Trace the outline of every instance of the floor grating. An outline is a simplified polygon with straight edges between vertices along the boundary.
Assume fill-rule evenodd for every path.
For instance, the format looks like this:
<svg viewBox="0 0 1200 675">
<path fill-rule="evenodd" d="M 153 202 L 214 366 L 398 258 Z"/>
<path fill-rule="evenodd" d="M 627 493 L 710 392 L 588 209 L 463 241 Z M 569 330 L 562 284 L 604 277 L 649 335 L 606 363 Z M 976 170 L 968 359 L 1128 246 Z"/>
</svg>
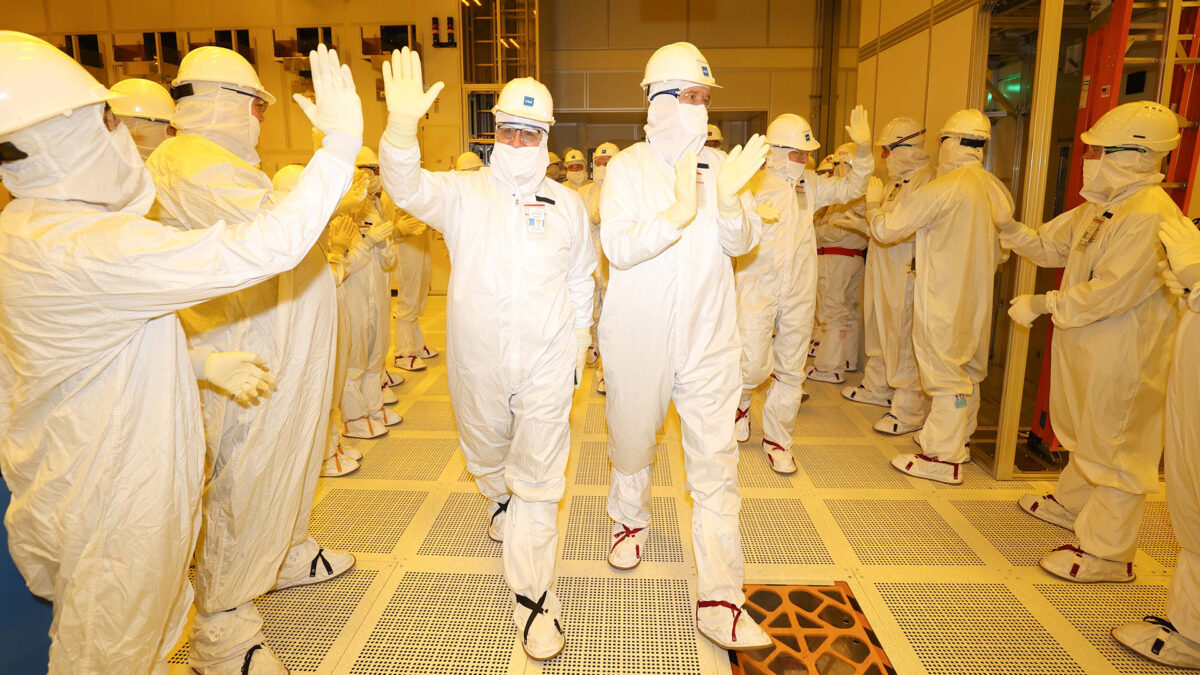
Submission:
<svg viewBox="0 0 1200 675">
<path fill-rule="evenodd" d="M 487 531 L 494 508 L 492 502 L 476 492 L 465 493 L 455 492 L 448 496 L 417 552 L 420 556 L 500 558 L 502 546 L 487 536 Z"/>
<path fill-rule="evenodd" d="M 825 503 L 861 562 L 868 565 L 983 565 L 982 561 L 969 546 L 937 512 L 928 502 L 920 500 L 873 500 L 827 499 Z"/>
<path fill-rule="evenodd" d="M 436 481 L 454 453 L 459 449 L 457 439 L 434 438 L 392 437 L 388 436 L 374 443 L 358 470 L 346 477 L 351 479 L 384 480 Z"/>
<path fill-rule="evenodd" d="M 828 565 L 834 562 L 820 535 L 808 514 L 800 498 L 775 499 L 744 497 L 742 503 L 742 510 L 739 519 L 744 556 L 746 563 L 778 565 Z"/>
<path fill-rule="evenodd" d="M 1164 616 L 1166 603 L 1166 586 L 1135 584 L 1112 585 L 1108 584 L 1077 585 L 1071 584 L 1038 584 L 1036 588 L 1111 664 L 1118 672 L 1130 675 L 1176 674 L 1183 671 L 1154 664 L 1132 653 L 1113 639 L 1110 634 L 1111 629 L 1128 622 L 1139 621 L 1146 615 Z"/>
<path fill-rule="evenodd" d="M 391 553 L 396 547 L 428 493 L 423 491 L 371 490 L 338 489 L 330 491 L 314 508 L 309 530 L 314 539 L 326 548 L 346 550 L 356 553 Z"/>
<path fill-rule="evenodd" d="M 561 560 L 597 561 L 606 562 L 613 531 L 613 522 L 607 513 L 606 504 L 607 498 L 603 496 L 570 496 L 568 524 L 565 531 L 560 533 L 562 544 Z M 648 535 L 643 550 L 643 563 L 685 563 L 680 536 L 679 524 L 675 509 L 675 500 L 669 497 L 652 497 L 651 522 L 647 530 Z"/>
</svg>

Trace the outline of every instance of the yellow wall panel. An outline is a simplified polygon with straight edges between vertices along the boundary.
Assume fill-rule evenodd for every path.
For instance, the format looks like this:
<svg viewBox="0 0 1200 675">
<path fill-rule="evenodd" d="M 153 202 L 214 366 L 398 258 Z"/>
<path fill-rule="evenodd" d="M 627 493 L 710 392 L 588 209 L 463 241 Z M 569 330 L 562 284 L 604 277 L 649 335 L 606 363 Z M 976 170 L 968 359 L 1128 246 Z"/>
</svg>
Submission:
<svg viewBox="0 0 1200 675">
<path fill-rule="evenodd" d="M 877 128 L 896 116 L 909 116 L 919 120 L 924 117 L 926 101 L 929 41 L 929 33 L 924 31 L 879 54 L 874 113 Z"/>
<path fill-rule="evenodd" d="M 254 26 L 275 27 L 281 23 L 281 19 L 278 15 L 275 3 L 268 2 L 240 0 L 212 0 L 214 14 L 224 26 L 228 26 L 232 28 L 245 28 Z M 331 23 L 327 21 L 324 25 Z"/>
<path fill-rule="evenodd" d="M 545 78 L 551 83 L 550 88 L 556 110 L 565 110 L 569 109 L 582 110 L 587 106 L 587 74 L 582 72 L 557 72 L 555 73 L 548 73 L 549 77 Z"/>
<path fill-rule="evenodd" d="M 609 25 L 613 27 L 609 35 L 609 46 L 617 48 L 645 48 L 654 49 L 673 42 L 687 40 L 687 0 L 609 0 Z"/>
<path fill-rule="evenodd" d="M 879 36 L 879 20 L 881 0 L 862 0 L 860 14 L 859 45 L 865 44 L 874 40 Z"/>
<path fill-rule="evenodd" d="M 931 0 L 880 0 L 879 34 L 883 35 L 907 21 L 930 9 L 932 5 Z"/>
<path fill-rule="evenodd" d="M 876 131 L 881 128 L 882 124 L 878 119 L 875 102 L 876 84 L 877 57 L 873 56 L 857 64 L 856 90 L 857 94 L 856 103 L 864 106 L 871 116 L 871 120 Z"/>
<path fill-rule="evenodd" d="M 967 92 L 970 75 L 970 55 L 973 43 L 977 8 L 971 7 L 933 27 L 932 56 L 929 66 L 929 78 L 926 109 L 926 126 L 932 131 L 927 137 L 927 146 L 937 143 L 936 131 L 950 114 L 967 106 Z"/>
<path fill-rule="evenodd" d="M 771 74 L 770 96 L 767 109 L 771 120 L 784 113 L 794 113 L 811 120 L 811 95 L 815 86 L 813 70 L 798 70 L 796 71 L 778 71 Z"/>
<path fill-rule="evenodd" d="M 206 27 L 212 27 L 215 19 L 211 0 L 172 0 L 172 9 L 175 20 L 175 27 L 179 29 Z"/>
<path fill-rule="evenodd" d="M 169 3 L 159 2 L 148 2 L 144 0 L 110 0 L 113 29 L 119 31 L 143 32 L 150 31 L 163 31 L 174 27 L 171 16 L 171 7 Z"/>
<path fill-rule="evenodd" d="M 3 13 L 3 21 L 7 29 L 20 31 L 32 34 L 40 34 L 48 32 L 49 28 L 47 24 L 45 8 L 42 1 L 32 2 L 27 0 L 8 2 Z"/>
<path fill-rule="evenodd" d="M 768 7 L 768 38 L 767 45 L 773 47 L 812 47 L 815 43 L 816 0 L 770 0 Z"/>
<path fill-rule="evenodd" d="M 603 48 L 609 45 L 609 10 L 606 2 L 598 1 L 587 2 L 542 2 L 540 19 L 543 24 L 544 45 L 542 49 L 576 49 Z M 545 28 L 557 28 L 557 30 L 545 30 Z M 622 26 L 619 21 L 616 26 Z"/>
<path fill-rule="evenodd" d="M 737 47 L 751 45 L 764 45 L 768 42 L 767 0 L 739 0 L 735 2 L 712 0 L 690 0 L 688 14 L 688 39 L 703 48 Z"/>
<path fill-rule="evenodd" d="M 772 72 L 765 71 L 728 71 L 720 81 L 724 88 L 714 90 L 709 110 L 769 110 L 771 94 Z"/>
<path fill-rule="evenodd" d="M 639 70 L 625 72 L 587 72 L 587 104 L 590 109 L 624 109 L 639 110 L 645 108 L 646 104 L 644 94 L 640 84 L 642 74 Z"/>
<path fill-rule="evenodd" d="M 49 13 L 49 32 L 89 34 L 108 31 L 109 26 L 106 2 L 79 2 L 75 0 L 45 0 Z M 7 15 L 4 22 L 8 26 Z M 4 14 L 8 12 L 6 7 Z"/>
</svg>

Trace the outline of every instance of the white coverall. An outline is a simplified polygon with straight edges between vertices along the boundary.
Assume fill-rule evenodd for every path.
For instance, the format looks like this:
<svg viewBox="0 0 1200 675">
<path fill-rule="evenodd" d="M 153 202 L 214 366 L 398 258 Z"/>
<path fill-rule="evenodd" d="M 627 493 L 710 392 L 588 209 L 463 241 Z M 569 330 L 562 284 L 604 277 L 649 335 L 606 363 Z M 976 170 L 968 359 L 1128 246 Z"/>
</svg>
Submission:
<svg viewBox="0 0 1200 675">
<path fill-rule="evenodd" d="M 255 352 L 266 358 L 277 381 L 273 392 L 255 405 L 243 406 L 209 389 L 203 392 L 210 478 L 204 494 L 204 520 L 196 553 L 196 603 L 199 613 L 210 615 L 243 605 L 273 588 L 289 548 L 305 546 L 319 470 L 325 454 L 336 343 L 336 297 L 333 279 L 321 249 L 313 246 L 297 269 L 248 289 L 218 298 L 180 313 L 191 347 L 223 351 L 236 349 Z M 162 222 L 183 229 L 201 230 L 220 220 L 245 220 L 259 216 L 271 195 L 272 183 L 264 173 L 215 142 L 195 133 L 182 133 L 160 145 L 147 164 L 157 186 L 157 210 Z M 237 647 L 237 636 L 226 636 L 231 650 Z"/>
<path fill-rule="evenodd" d="M 347 367 L 344 385 L 340 392 L 343 429 L 352 424 L 368 425 L 376 431 L 384 425 L 384 405 L 381 385 L 388 347 L 390 320 L 390 272 L 395 260 L 390 244 L 369 247 L 365 265 L 343 281 L 337 289 L 339 321 L 344 323 Z M 369 194 L 354 216 L 358 224 L 361 242 L 371 227 L 384 217 L 382 204 L 377 197 Z"/>
<path fill-rule="evenodd" d="M 978 383 L 985 379 L 992 317 L 993 279 L 999 256 L 997 224 L 1011 219 L 1012 199 L 1004 185 L 981 166 L 981 148 L 969 159 L 964 160 L 914 192 L 911 198 L 897 203 L 886 219 L 877 218 L 874 211 L 867 212 L 873 238 L 885 244 L 900 242 L 914 235 L 916 267 L 913 312 L 913 345 L 923 389 L 932 397 L 931 410 L 919 437 L 924 454 L 944 462 L 961 463 L 968 457 L 967 442 L 976 425 L 979 402 Z M 945 153 L 950 141 L 945 141 L 941 152 Z"/>
<path fill-rule="evenodd" d="M 892 245 L 873 241 L 868 251 L 865 268 L 864 301 L 866 362 L 862 385 L 876 396 L 892 399 L 891 414 L 906 424 L 921 426 L 928 412 L 926 397 L 922 391 L 918 366 L 913 348 L 913 324 L 915 239 L 911 237 Z M 897 204 L 906 203 L 917 190 L 934 177 L 933 167 L 925 164 L 890 182 L 880 211 L 872 218 L 881 220 L 879 228 Z"/>
<path fill-rule="evenodd" d="M 573 393 L 578 342 L 575 331 L 591 325 L 594 261 L 582 202 L 573 191 L 551 180 L 542 180 L 536 194 L 518 195 L 487 167 L 474 171 L 430 172 L 420 169 L 420 147 L 397 148 L 385 139 L 380 144 L 380 163 L 385 190 L 398 206 L 444 234 L 452 265 L 447 298 L 447 375 L 464 458 L 482 494 L 495 503 L 509 502 L 505 520 L 503 555 L 506 580 L 514 593 L 536 599 L 551 588 L 558 535 L 557 503 L 563 497 L 569 449 L 569 415 Z M 542 213 L 536 225 L 523 217 L 526 211 Z"/>
<path fill-rule="evenodd" d="M 813 213 L 824 206 L 846 202 L 862 194 L 875 165 L 868 145 L 866 156 L 857 157 L 850 175 L 841 179 L 821 176 L 810 170 L 805 171 L 799 185 L 794 185 L 781 174 L 765 168 L 756 173 L 747 186 L 757 204 L 767 204 L 781 211 L 777 221 L 763 222 L 760 245 L 737 259 L 737 319 L 741 342 L 740 371 L 742 386 L 740 407 L 748 409 L 753 390 L 774 374 L 763 408 L 763 437 L 790 451 L 794 424 L 802 399 L 805 368 L 814 319 L 818 272 Z"/>
<path fill-rule="evenodd" d="M 1027 227 L 1002 235 L 1001 243 L 1041 267 L 1065 267 L 1060 290 L 1047 292 L 1047 305 L 1056 328 L 1052 345 L 1050 409 L 1055 434 L 1072 455 L 1055 488 L 1054 498 L 1077 516 L 1074 529 L 1083 551 L 1110 561 L 1132 562 L 1146 494 L 1157 492 L 1159 460 L 1163 449 L 1164 406 L 1172 338 L 1177 320 L 1174 301 L 1162 286 L 1157 263 L 1166 259 L 1156 233 L 1163 218 L 1182 218 L 1177 206 L 1157 184 L 1161 174 L 1154 183 L 1135 184 L 1101 207 L 1089 201 L 1055 218 L 1037 231 Z M 1084 244 L 1087 232 L 1098 225 L 1091 243 Z"/>
<path fill-rule="evenodd" d="M 325 234 L 318 242 L 327 260 L 337 288 L 336 294 L 338 307 L 336 334 L 336 351 L 332 389 L 330 418 L 325 455 L 325 459 L 329 459 L 339 452 L 343 416 L 340 405 L 348 371 L 350 330 L 348 316 L 340 309 L 350 301 L 345 295 L 344 287 L 347 279 L 359 273 L 373 258 L 373 246 L 365 244 L 352 245 L 346 253 L 340 255 L 334 252 L 328 240 L 328 227 Z"/>
<path fill-rule="evenodd" d="M 15 199 L 0 214 L 0 340 L 12 369 L 1 400 L 11 397 L 11 423 L 0 451 L 0 468 L 14 497 L 6 515 L 10 552 L 32 592 L 54 603 L 49 673 L 167 673 L 166 659 L 183 628 L 193 593 L 186 574 L 200 524 L 200 504 L 205 472 L 200 396 L 176 310 L 254 285 L 297 264 L 311 247 L 350 179 L 358 139 L 336 138 L 346 147 L 344 160 L 319 150 L 302 176 L 300 190 L 269 213 L 258 214 L 252 222 L 212 221 L 209 229 L 181 232 L 143 218 L 154 194 L 148 174 L 141 206 L 113 212 L 87 203 L 56 198 Z M 66 138 L 47 138 L 42 147 L 58 147 L 56 170 L 63 199 L 77 193 L 71 186 L 86 184 L 111 195 L 122 190 L 108 171 L 96 171 L 94 146 L 68 146 Z M 59 119 L 69 127 L 83 112 Z M 15 163 L 0 172 L 21 172 Z"/>
<path fill-rule="evenodd" d="M 591 239 L 597 262 L 596 269 L 593 275 L 596 287 L 593 314 L 593 344 L 598 349 L 599 341 L 596 333 L 603 306 L 609 275 L 609 264 L 604 255 L 601 240 L 600 199 L 602 192 L 603 179 L 584 184 L 579 191 L 587 212 L 590 226 Z"/>
<path fill-rule="evenodd" d="M 1200 445 L 1200 429 L 1195 418 L 1200 406 L 1200 363 L 1195 350 L 1200 343 L 1200 293 L 1193 291 L 1188 298 L 1187 309 L 1178 326 L 1166 400 L 1166 432 L 1165 471 L 1166 493 L 1173 529 L 1180 546 L 1177 566 L 1169 586 L 1167 600 L 1167 618 L 1183 636 L 1194 642 L 1200 642 L 1200 564 L 1200 455 L 1196 450 Z"/>
<path fill-rule="evenodd" d="M 717 213 L 716 177 L 726 157 L 706 146 L 698 154 L 697 216 L 681 231 L 672 226 L 661 213 L 675 201 L 675 167 L 657 154 L 646 141 L 622 151 L 608 163 L 601 200 L 603 249 L 610 263 L 610 281 L 599 331 L 607 384 L 606 414 L 610 430 L 610 458 L 614 468 L 608 502 L 609 517 L 629 527 L 642 528 L 650 524 L 651 472 L 658 430 L 672 400 L 681 419 L 688 487 L 694 503 L 692 525 L 701 600 L 743 604 L 744 565 L 738 523 L 740 493 L 737 483 L 737 445 L 734 438 L 734 414 L 738 403 L 739 357 L 734 280 L 729 257 L 747 254 L 759 241 L 759 220 L 744 215 L 728 221 Z"/>
<path fill-rule="evenodd" d="M 419 323 L 428 297 L 432 265 L 430 250 L 430 231 L 422 223 L 419 227 L 419 232 L 403 235 L 404 226 L 398 224 L 396 260 L 394 271 L 397 294 L 397 315 L 395 321 L 395 354 L 397 358 L 408 357 L 423 358 L 423 349 L 426 345 Z M 406 214 L 397 214 L 397 219 L 417 220 Z"/>
<path fill-rule="evenodd" d="M 859 199 L 849 203 L 830 205 L 822 219 L 815 227 L 818 261 L 818 297 L 816 322 L 821 326 L 822 339 L 816 351 L 813 365 L 817 370 L 840 374 L 858 368 L 859 337 L 862 330 L 861 295 L 867 245 L 864 201 Z"/>
</svg>

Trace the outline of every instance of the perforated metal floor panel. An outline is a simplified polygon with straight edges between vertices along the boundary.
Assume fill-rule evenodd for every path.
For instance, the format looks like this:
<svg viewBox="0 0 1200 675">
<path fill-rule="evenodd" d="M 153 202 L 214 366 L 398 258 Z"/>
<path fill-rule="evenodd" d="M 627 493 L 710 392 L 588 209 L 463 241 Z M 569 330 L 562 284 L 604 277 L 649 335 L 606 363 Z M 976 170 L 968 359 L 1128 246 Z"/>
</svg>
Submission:
<svg viewBox="0 0 1200 675">
<path fill-rule="evenodd" d="M 580 485 L 610 485 L 612 466 L 608 457 L 608 441 L 583 441 L 580 448 L 578 463 L 575 475 L 575 484 Z M 670 454 L 666 443 L 659 443 L 656 447 L 655 457 L 651 478 L 653 487 L 666 487 L 671 485 L 671 471 Z"/>
<path fill-rule="evenodd" d="M 449 494 L 418 550 L 418 555 L 448 557 L 481 557 L 500 558 L 502 545 L 490 539 L 486 533 L 494 510 L 492 502 L 475 492 L 467 493 L 455 492 Z"/>
<path fill-rule="evenodd" d="M 1180 547 L 1172 529 L 1169 512 L 1168 505 L 1165 501 L 1148 501 L 1145 506 L 1145 510 L 1139 533 L 1138 547 L 1161 565 L 1169 569 L 1175 569 L 1177 562 Z"/>
<path fill-rule="evenodd" d="M 570 498 L 568 523 L 566 531 L 560 534 L 562 545 L 561 559 L 606 562 L 612 539 L 613 523 L 607 513 L 605 496 L 576 496 Z M 685 561 L 680 538 L 679 524 L 675 509 L 675 500 L 668 497 L 653 497 L 651 501 L 651 522 L 646 531 L 648 535 L 643 550 L 643 563 L 680 563 Z"/>
<path fill-rule="evenodd" d="M 765 453 L 760 443 L 751 438 L 748 442 L 739 444 L 738 480 L 739 486 L 746 488 L 768 488 L 785 489 L 794 487 L 790 476 L 780 474 L 771 469 Z"/>
<path fill-rule="evenodd" d="M 830 488 L 913 489 L 914 483 L 889 465 L 889 460 L 874 445 L 850 444 L 826 444 L 814 445 L 798 443 L 792 448 L 797 460 L 803 467 L 810 481 L 818 488 Z"/>
<path fill-rule="evenodd" d="M 744 555 L 746 563 L 781 565 L 811 565 L 830 564 L 834 562 L 804 506 L 802 500 L 797 498 L 781 499 L 743 498 L 739 521 Z"/>
<path fill-rule="evenodd" d="M 826 499 L 825 503 L 861 562 L 868 565 L 983 565 L 982 561 L 975 553 L 928 502 L 917 500 L 866 500 Z"/>
<path fill-rule="evenodd" d="M 861 438 L 865 435 L 854 423 L 840 406 L 835 404 L 810 404 L 801 405 L 800 411 L 797 417 L 793 433 L 794 437 L 798 439 L 819 438 Z M 848 401 L 847 404 L 854 405 Z"/>
<path fill-rule="evenodd" d="M 1072 532 L 1038 519 L 1026 513 L 1017 506 L 1015 499 L 1003 500 L 955 500 L 951 502 L 991 544 L 1014 566 L 1037 566 L 1039 559 L 1055 548 L 1072 542 L 1074 537 Z M 1021 536 L 1014 536 L 1018 531 Z"/>
<path fill-rule="evenodd" d="M 1087 675 L 1088 671 L 1076 662 L 1006 586 L 998 584 L 940 583 L 883 583 L 875 585 L 894 618 L 901 626 L 929 675 Z"/>
<path fill-rule="evenodd" d="M 1112 665 L 1118 672 L 1130 675 L 1158 675 L 1179 674 L 1181 670 L 1157 665 L 1129 651 L 1111 637 L 1110 630 L 1124 623 L 1141 621 L 1144 615 L 1164 616 L 1166 604 L 1166 586 L 1136 584 L 1128 585 L 1097 584 L 1087 585 L 1038 584 L 1036 588 Z"/>
<path fill-rule="evenodd" d="M 421 491 L 333 489 L 314 508 L 309 529 L 312 536 L 325 547 L 346 550 L 357 553 L 390 553 L 395 549 L 412 518 L 429 493 Z"/>
<path fill-rule="evenodd" d="M 431 438 L 402 438 L 389 436 L 379 440 L 370 447 L 369 455 L 360 465 L 360 469 L 346 477 L 352 479 L 385 480 L 436 481 L 459 446 L 457 439 Z"/>
<path fill-rule="evenodd" d="M 453 432 L 457 429 L 450 402 L 419 400 L 411 405 L 404 414 L 405 420 L 400 429 L 404 431 L 444 431 Z"/>
</svg>

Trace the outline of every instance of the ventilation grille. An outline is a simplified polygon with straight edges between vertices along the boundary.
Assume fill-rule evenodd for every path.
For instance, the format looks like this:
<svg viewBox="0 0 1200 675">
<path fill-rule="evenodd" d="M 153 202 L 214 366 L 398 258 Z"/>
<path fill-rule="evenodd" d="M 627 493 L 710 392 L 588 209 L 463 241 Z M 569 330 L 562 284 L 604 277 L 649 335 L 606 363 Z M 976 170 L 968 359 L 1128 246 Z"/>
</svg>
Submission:
<svg viewBox="0 0 1200 675">
<path fill-rule="evenodd" d="M 745 561 L 749 563 L 777 565 L 787 564 L 810 565 L 833 564 L 833 560 L 800 499 L 773 499 L 743 498 L 739 522 Z"/>
<path fill-rule="evenodd" d="M 491 575 L 406 572 L 350 670 L 354 675 L 421 675 L 426 674 L 507 675 L 516 637 L 512 614 L 511 594 L 500 575 Z"/>
<path fill-rule="evenodd" d="M 771 469 L 765 453 L 761 446 L 761 442 L 755 442 L 753 438 L 749 441 L 739 444 L 738 479 L 739 486 L 746 488 L 791 488 L 794 484 L 789 476 L 779 474 Z"/>
<path fill-rule="evenodd" d="M 1024 512 L 1013 500 L 952 500 L 951 502 L 992 545 L 1014 566 L 1037 566 L 1042 556 L 1061 545 L 1072 542 L 1073 536 L 1071 532 L 1040 520 Z"/>
<path fill-rule="evenodd" d="M 608 441 L 582 441 L 575 477 L 575 485 L 610 485 L 611 467 L 608 455 Z M 668 445 L 664 442 L 657 443 L 652 473 L 652 485 L 656 487 L 666 487 L 671 485 L 671 472 Z"/>
<path fill-rule="evenodd" d="M 254 601 L 263 618 L 266 643 L 291 672 L 315 672 L 319 670 L 350 618 L 359 607 L 377 575 L 377 571 L 355 568 L 335 579 L 318 584 L 288 589 L 261 596 Z M 190 643 L 184 642 L 171 655 L 168 664 L 187 665 L 190 654 Z"/>
<path fill-rule="evenodd" d="M 562 560 L 606 561 L 613 532 L 613 522 L 606 511 L 606 496 L 573 496 L 571 500 L 567 527 L 563 534 Z M 643 552 L 643 562 L 660 563 L 685 563 L 680 537 L 679 526 L 675 510 L 675 500 L 668 497 L 654 497 L 651 501 L 651 523 L 646 532 L 648 536 Z"/>
<path fill-rule="evenodd" d="M 396 429 L 404 431 L 439 431 L 456 432 L 457 428 L 450 403 L 445 401 L 430 401 L 418 400 L 411 405 L 404 414 L 405 422 Z"/>
<path fill-rule="evenodd" d="M 309 530 L 313 538 L 326 548 L 348 550 L 353 552 L 387 554 L 393 551 L 428 493 L 423 491 L 368 490 L 359 489 L 333 489 L 313 509 Z"/>
<path fill-rule="evenodd" d="M 865 435 L 854 423 L 842 409 L 836 405 L 806 405 L 801 406 L 795 422 L 793 436 L 798 439 L 821 438 L 861 438 Z"/>
<path fill-rule="evenodd" d="M 402 437 L 389 435 L 374 443 L 360 465 L 360 469 L 346 477 L 356 479 L 430 481 L 436 481 L 458 447 L 458 441 L 453 439 Z"/>
<path fill-rule="evenodd" d="M 1111 637 L 1110 631 L 1120 625 L 1141 620 L 1145 615 L 1164 616 L 1167 589 L 1161 586 L 1092 584 L 1083 585 L 1063 584 L 1038 584 L 1034 587 L 1107 659 L 1118 672 L 1133 675 L 1164 675 L 1177 674 L 1185 671 L 1157 665 L 1129 651 Z"/>
<path fill-rule="evenodd" d="M 679 579 L 560 577 L 554 588 L 563 604 L 563 623 L 567 639 L 565 651 L 558 657 L 542 666 L 542 673 L 560 675 L 676 675 L 701 673 L 694 616 L 694 604 L 687 582 Z"/>
<path fill-rule="evenodd" d="M 486 535 L 494 507 L 491 501 L 476 493 L 456 493 L 450 494 L 435 519 L 417 553 L 424 556 L 486 557 L 501 558 L 501 544 L 493 541 Z"/>
<path fill-rule="evenodd" d="M 863 500 L 827 499 L 825 503 L 861 562 L 868 565 L 984 565 L 981 560 L 944 520 L 929 503 L 919 500 Z"/>
<path fill-rule="evenodd" d="M 912 583 L 882 583 L 875 586 L 929 675 L 1087 675 L 1084 671 L 1006 586 L 997 584 Z"/>
<path fill-rule="evenodd" d="M 804 469 L 806 475 L 816 488 L 855 489 L 913 489 L 913 483 L 890 465 L 889 460 L 876 447 L 869 445 L 797 445 L 793 449 L 795 456 Z"/>
</svg>

